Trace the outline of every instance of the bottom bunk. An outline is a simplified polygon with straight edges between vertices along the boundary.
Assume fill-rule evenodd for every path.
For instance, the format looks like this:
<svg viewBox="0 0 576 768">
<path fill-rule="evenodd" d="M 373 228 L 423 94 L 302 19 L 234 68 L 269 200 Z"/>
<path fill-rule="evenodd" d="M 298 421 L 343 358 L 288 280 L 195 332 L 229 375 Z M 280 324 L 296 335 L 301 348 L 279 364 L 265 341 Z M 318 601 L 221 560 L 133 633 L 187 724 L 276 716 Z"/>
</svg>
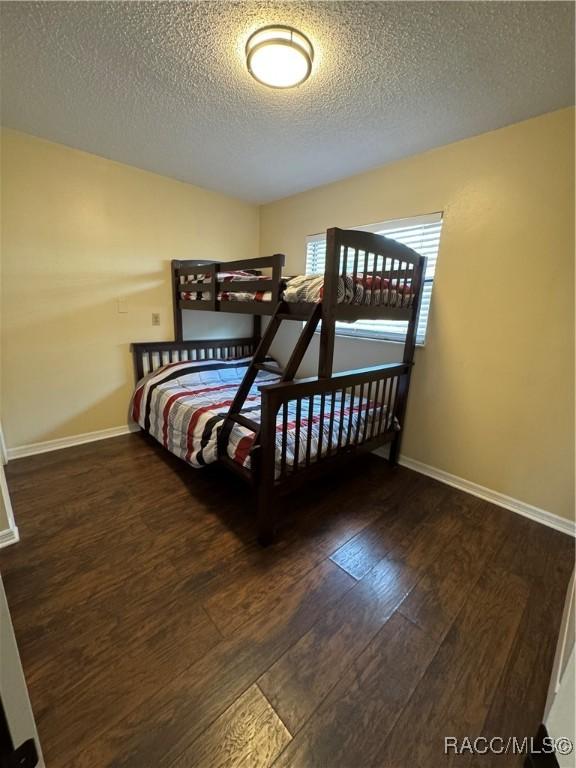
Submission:
<svg viewBox="0 0 576 768">
<path fill-rule="evenodd" d="M 347 460 L 358 451 L 370 450 L 392 440 L 391 457 L 396 458 L 402 426 L 410 364 L 393 364 L 336 374 L 330 379 L 313 378 L 284 382 L 272 371 L 260 371 L 249 393 L 238 423 L 233 424 L 224 446 L 218 438 L 232 402 L 250 363 L 254 345 L 248 340 L 222 340 L 217 342 L 178 342 L 133 345 L 138 382 L 132 401 L 131 414 L 134 421 L 172 453 L 197 468 L 219 460 L 245 478 L 256 490 L 261 540 L 269 541 L 275 528 L 275 502 L 277 495 L 291 490 L 319 473 Z"/>
<path fill-rule="evenodd" d="M 251 358 L 239 359 L 169 363 L 159 368 L 140 381 L 133 396 L 131 414 L 133 421 L 175 455 L 197 469 L 218 460 L 218 435 L 236 393 L 247 371 Z M 393 410 L 386 402 L 364 396 L 343 390 L 339 397 L 327 398 L 320 393 L 310 395 L 304 402 L 296 399 L 285 402 L 276 415 L 275 472 L 276 479 L 331 453 L 339 447 L 355 445 L 373 433 L 380 421 L 385 432 L 399 430 L 399 422 L 391 416 Z M 251 454 L 257 440 L 257 432 L 236 422 L 229 433 L 225 455 L 246 469 L 251 469 Z M 279 382 L 279 375 L 260 370 L 246 399 L 246 403 L 240 414 L 256 424 L 261 422 L 261 387 Z M 265 360 L 269 365 L 278 364 L 270 357 Z"/>
</svg>

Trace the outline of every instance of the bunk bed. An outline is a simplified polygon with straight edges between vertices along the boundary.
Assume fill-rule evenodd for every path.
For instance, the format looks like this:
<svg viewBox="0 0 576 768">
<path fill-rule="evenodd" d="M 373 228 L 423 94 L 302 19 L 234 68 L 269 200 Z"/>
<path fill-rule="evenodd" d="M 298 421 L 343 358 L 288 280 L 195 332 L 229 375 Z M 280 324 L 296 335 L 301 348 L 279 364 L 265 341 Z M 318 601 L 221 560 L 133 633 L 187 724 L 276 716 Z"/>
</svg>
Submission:
<svg viewBox="0 0 576 768">
<path fill-rule="evenodd" d="M 133 343 L 136 387 L 130 412 L 135 422 L 175 454 L 197 468 L 217 460 L 239 476 L 255 490 L 260 542 L 265 545 L 274 539 L 277 499 L 325 472 L 349 462 L 353 455 L 390 443 L 390 462 L 396 464 L 399 453 L 415 347 L 416 331 L 426 259 L 396 241 L 367 232 L 334 228 L 328 230 L 324 275 L 282 277 L 283 255 L 221 263 L 204 259 L 171 262 L 175 342 Z M 332 372 L 337 321 L 351 322 L 365 318 L 403 320 L 407 325 L 402 362 L 337 373 Z M 253 315 L 253 331 L 250 337 L 196 341 L 183 339 L 183 310 L 247 313 Z M 287 321 L 300 321 L 300 334 L 283 369 L 268 354 L 280 326 Z M 320 323 L 318 376 L 295 380 L 299 366 Z M 260 318 L 271 316 L 263 334 Z"/>
</svg>

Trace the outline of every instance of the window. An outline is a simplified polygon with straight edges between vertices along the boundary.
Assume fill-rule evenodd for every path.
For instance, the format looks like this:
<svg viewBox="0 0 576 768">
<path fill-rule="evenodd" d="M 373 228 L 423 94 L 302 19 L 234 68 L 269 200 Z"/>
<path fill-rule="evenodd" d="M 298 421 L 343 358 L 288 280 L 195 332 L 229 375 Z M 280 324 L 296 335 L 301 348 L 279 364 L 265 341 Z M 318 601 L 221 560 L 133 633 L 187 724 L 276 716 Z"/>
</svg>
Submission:
<svg viewBox="0 0 576 768">
<path fill-rule="evenodd" d="M 423 344 L 425 340 L 432 290 L 436 266 L 442 223 L 442 213 L 436 213 L 408 219 L 401 219 L 368 226 L 355 227 L 355 229 L 382 234 L 408 246 L 427 259 L 427 263 L 417 330 L 417 344 Z M 353 323 L 336 323 L 337 333 L 341 335 L 403 341 L 407 330 L 407 321 L 397 321 L 364 319 Z M 326 247 L 325 234 L 307 237 L 306 274 L 324 273 L 325 265 Z"/>
</svg>

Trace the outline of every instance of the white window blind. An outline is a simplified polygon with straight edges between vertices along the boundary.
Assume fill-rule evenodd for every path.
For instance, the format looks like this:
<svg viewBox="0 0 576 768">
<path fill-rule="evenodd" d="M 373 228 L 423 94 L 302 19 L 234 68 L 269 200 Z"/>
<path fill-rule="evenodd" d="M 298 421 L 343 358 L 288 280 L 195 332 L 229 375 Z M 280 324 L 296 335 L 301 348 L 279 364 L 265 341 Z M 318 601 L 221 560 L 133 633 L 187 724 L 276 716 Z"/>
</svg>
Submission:
<svg viewBox="0 0 576 768">
<path fill-rule="evenodd" d="M 423 344 L 425 340 L 432 291 L 439 246 L 442 223 L 442 213 L 435 213 L 422 216 L 379 223 L 374 225 L 355 227 L 355 229 L 384 235 L 406 245 L 427 258 L 427 263 L 417 330 L 417 343 Z M 337 322 L 337 333 L 343 335 L 394 340 L 404 340 L 408 322 L 370 319 L 365 319 L 350 323 Z M 325 269 L 326 247 L 325 234 L 311 236 L 307 239 L 306 274 L 323 274 Z"/>
</svg>

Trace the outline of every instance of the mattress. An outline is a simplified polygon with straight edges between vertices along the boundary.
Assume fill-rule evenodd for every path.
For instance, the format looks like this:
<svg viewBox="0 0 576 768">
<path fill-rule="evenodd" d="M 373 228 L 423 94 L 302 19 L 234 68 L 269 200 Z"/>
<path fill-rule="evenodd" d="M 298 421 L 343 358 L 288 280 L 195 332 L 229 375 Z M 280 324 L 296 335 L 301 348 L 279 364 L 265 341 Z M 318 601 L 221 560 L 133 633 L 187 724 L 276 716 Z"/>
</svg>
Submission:
<svg viewBox="0 0 576 768">
<path fill-rule="evenodd" d="M 132 399 L 131 414 L 133 421 L 174 454 L 197 469 L 217 460 L 217 437 L 229 408 L 252 358 L 243 358 L 228 361 L 207 361 L 172 363 L 165 365 L 143 378 L 138 384 Z M 291 401 L 288 406 L 286 427 L 284 431 L 282 410 L 278 414 L 276 446 L 276 475 L 280 474 L 282 451 L 285 447 L 286 467 L 306 463 L 305 449 L 306 437 L 310 436 L 311 456 L 317 456 L 320 436 L 321 397 L 317 396 L 306 402 L 298 415 L 296 401 Z M 321 456 L 326 454 L 328 446 L 352 444 L 362 439 L 365 428 L 368 433 L 376 420 L 386 422 L 386 413 L 381 413 L 380 405 L 349 396 L 337 397 L 334 406 L 334 419 L 330 418 L 330 397 L 325 398 Z M 228 456 L 246 468 L 250 468 L 250 452 L 254 439 L 254 432 L 234 423 L 227 447 Z M 278 375 L 260 371 L 240 413 L 256 422 L 260 422 L 260 386 L 277 382 Z M 345 429 L 339 434 L 340 416 L 343 412 Z M 295 449 L 300 435 L 298 456 Z M 395 420 L 394 429 L 400 428 Z M 332 433 L 330 437 L 330 425 L 332 421 Z"/>
<path fill-rule="evenodd" d="M 337 303 L 357 305 L 380 305 L 396 307 L 408 307 L 412 305 L 413 295 L 410 280 L 402 281 L 374 276 L 366 276 L 359 274 L 355 276 L 349 275 L 339 276 L 337 290 Z M 285 301 L 293 303 L 318 303 L 322 301 L 324 293 L 324 275 L 313 274 L 288 277 L 282 278 L 284 283 L 282 297 Z M 211 301 L 211 292 L 205 288 L 211 283 L 211 275 L 198 275 L 196 280 L 181 283 L 181 299 Z M 253 301 L 264 302 L 272 300 L 272 291 L 244 292 L 232 292 L 222 291 L 217 294 L 217 301 Z M 234 281 L 272 280 L 265 276 L 257 276 L 249 272 L 236 271 L 219 273 L 216 279 Z"/>
</svg>

